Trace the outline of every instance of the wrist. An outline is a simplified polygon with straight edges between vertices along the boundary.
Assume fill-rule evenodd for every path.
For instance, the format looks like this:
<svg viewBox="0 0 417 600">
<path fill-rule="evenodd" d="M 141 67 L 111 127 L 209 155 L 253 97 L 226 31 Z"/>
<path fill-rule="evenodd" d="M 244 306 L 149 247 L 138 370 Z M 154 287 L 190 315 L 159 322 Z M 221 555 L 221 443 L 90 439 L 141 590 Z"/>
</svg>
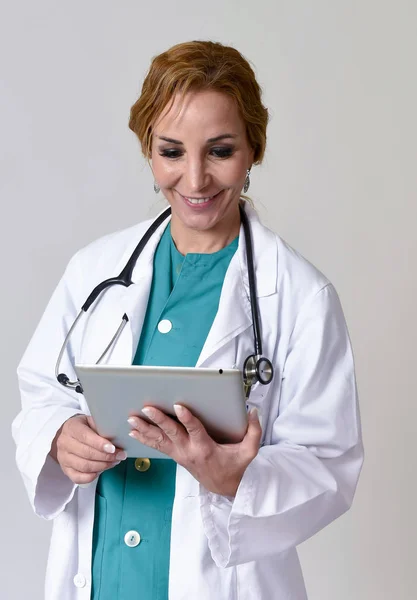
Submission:
<svg viewBox="0 0 417 600">
<path fill-rule="evenodd" d="M 212 492 L 225 497 L 232 501 L 233 501 L 236 495 L 242 479 L 244 471 L 242 473 L 234 475 L 233 477 L 229 477 L 221 482 L 215 487 L 217 489 L 208 490 Z"/>
</svg>

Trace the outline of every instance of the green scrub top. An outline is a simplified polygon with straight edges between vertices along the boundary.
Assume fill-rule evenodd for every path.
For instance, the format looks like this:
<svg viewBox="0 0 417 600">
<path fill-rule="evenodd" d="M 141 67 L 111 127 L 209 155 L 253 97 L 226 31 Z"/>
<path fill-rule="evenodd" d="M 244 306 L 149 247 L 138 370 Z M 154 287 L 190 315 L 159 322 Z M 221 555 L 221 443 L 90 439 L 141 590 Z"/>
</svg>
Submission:
<svg viewBox="0 0 417 600">
<path fill-rule="evenodd" d="M 175 491 L 176 463 L 170 459 L 148 459 L 129 459 L 100 475 L 97 487 L 93 536 L 92 577 L 92 600 L 168 600 L 169 559 L 172 509 Z M 225 273 L 238 245 L 238 238 L 219 251 L 211 254 L 188 253 L 185 257 L 175 248 L 169 223 L 162 236 L 154 256 L 154 272 L 147 309 L 141 335 L 133 364 L 169 366 L 195 366 L 217 311 Z"/>
</svg>

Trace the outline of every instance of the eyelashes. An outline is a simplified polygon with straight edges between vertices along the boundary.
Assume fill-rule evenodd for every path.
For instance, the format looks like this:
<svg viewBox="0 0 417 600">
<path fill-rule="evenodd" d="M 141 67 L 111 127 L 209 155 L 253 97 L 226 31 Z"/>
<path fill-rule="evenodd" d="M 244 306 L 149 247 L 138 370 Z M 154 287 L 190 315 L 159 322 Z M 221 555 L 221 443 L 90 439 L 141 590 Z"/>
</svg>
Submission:
<svg viewBox="0 0 417 600">
<path fill-rule="evenodd" d="M 180 157 L 183 153 L 179 150 L 170 149 L 166 149 L 159 152 L 160 156 L 171 159 L 175 159 Z"/>
<path fill-rule="evenodd" d="M 233 155 L 234 149 L 230 147 L 220 147 L 216 148 L 212 148 L 209 153 L 212 156 L 216 158 L 223 159 L 228 158 Z M 180 158 L 185 153 L 179 149 L 164 149 L 159 151 L 160 156 L 170 159 L 174 160 Z"/>
</svg>

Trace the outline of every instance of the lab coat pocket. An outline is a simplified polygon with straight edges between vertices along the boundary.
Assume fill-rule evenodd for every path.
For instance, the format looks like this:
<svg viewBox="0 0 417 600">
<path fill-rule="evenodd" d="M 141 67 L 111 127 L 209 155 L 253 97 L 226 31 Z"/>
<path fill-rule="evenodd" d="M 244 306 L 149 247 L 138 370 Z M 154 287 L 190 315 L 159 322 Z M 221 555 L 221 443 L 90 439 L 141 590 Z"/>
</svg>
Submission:
<svg viewBox="0 0 417 600">
<path fill-rule="evenodd" d="M 92 587 L 91 600 L 99 600 L 102 577 L 102 570 L 104 551 L 104 543 L 106 535 L 107 517 L 107 502 L 105 498 L 97 493 L 96 492 L 95 501 L 95 514 L 93 536 L 92 574 Z"/>
</svg>

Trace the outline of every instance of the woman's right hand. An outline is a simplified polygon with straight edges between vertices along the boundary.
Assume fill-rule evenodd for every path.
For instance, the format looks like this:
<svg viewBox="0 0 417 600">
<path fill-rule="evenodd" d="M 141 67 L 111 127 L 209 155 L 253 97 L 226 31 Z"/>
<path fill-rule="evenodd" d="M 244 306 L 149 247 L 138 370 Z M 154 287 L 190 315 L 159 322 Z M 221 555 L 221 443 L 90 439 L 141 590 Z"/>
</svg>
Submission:
<svg viewBox="0 0 417 600">
<path fill-rule="evenodd" d="M 89 484 L 102 472 L 115 466 L 126 459 L 126 453 L 122 450 L 117 448 L 110 442 L 96 433 L 93 419 L 84 415 L 77 415 L 67 420 L 58 431 L 52 443 L 50 454 L 59 464 L 63 472 L 76 484 Z"/>
</svg>

